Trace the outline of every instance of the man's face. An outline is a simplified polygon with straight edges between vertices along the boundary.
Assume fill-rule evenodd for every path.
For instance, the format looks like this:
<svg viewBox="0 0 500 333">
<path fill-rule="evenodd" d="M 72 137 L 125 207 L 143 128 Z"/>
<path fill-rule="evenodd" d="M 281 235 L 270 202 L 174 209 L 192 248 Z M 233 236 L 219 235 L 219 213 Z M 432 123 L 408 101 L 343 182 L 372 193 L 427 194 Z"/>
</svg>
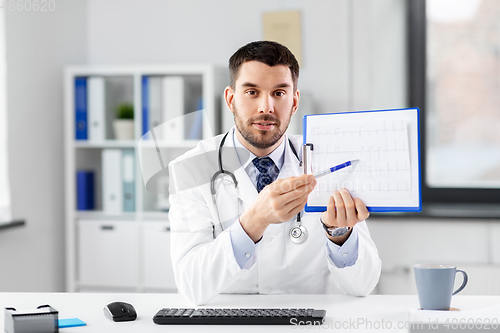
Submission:
<svg viewBox="0 0 500 333">
<path fill-rule="evenodd" d="M 291 117 L 297 109 L 299 96 L 298 89 L 294 94 L 292 76 L 289 68 L 285 65 L 269 66 L 263 63 L 255 61 L 250 61 L 242 64 L 239 70 L 239 74 L 236 80 L 234 92 L 231 87 L 226 88 L 226 100 L 230 109 L 233 113 L 236 127 L 242 138 L 252 146 L 260 150 L 274 150 L 281 142 L 283 135 L 289 124 Z"/>
</svg>

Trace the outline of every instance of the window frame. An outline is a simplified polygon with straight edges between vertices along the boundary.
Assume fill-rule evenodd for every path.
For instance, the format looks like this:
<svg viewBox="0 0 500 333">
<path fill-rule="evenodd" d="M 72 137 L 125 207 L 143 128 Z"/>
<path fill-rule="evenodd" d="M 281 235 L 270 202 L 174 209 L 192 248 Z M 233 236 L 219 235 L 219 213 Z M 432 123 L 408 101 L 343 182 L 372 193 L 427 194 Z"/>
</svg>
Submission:
<svg viewBox="0 0 500 333">
<path fill-rule="evenodd" d="M 481 203 L 500 203 L 500 188 L 476 188 L 442 187 L 428 187 L 426 165 L 427 160 L 426 133 L 426 59 L 427 51 L 426 36 L 427 32 L 426 25 L 426 0 L 407 0 L 408 34 L 408 99 L 409 105 L 420 109 L 421 169 L 421 176 L 422 200 L 424 205 L 427 203 L 472 203 L 476 204 Z"/>
</svg>

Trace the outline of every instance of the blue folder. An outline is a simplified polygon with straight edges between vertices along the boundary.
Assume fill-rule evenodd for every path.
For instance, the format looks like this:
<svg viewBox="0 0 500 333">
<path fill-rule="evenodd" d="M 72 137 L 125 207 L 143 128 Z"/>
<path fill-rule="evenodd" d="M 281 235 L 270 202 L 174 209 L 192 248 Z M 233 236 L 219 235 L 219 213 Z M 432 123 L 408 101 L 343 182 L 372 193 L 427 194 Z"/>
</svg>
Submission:
<svg viewBox="0 0 500 333">
<path fill-rule="evenodd" d="M 374 206 L 367 205 L 369 212 L 418 212 L 422 210 L 420 152 L 420 110 L 416 108 L 404 109 L 374 110 L 336 113 L 305 115 L 303 119 L 303 143 L 313 147 L 311 153 L 314 154 L 314 143 L 308 137 L 308 132 L 312 118 L 322 116 L 330 116 L 335 117 L 342 114 L 342 117 L 335 118 L 344 121 L 349 118 L 349 123 L 352 124 L 358 121 L 369 121 L 372 119 L 379 121 L 394 119 L 404 113 L 405 120 L 409 120 L 409 129 L 408 129 L 410 148 L 410 163 L 411 173 L 410 175 L 412 191 L 412 196 L 410 200 L 406 200 L 412 204 L 404 205 L 372 205 Z M 327 210 L 326 201 L 324 205 L 312 205 L 308 202 L 305 207 L 305 212 L 322 212 Z M 328 124 L 324 124 L 325 128 L 321 128 L 321 130 L 329 131 Z M 315 121 L 316 129 L 319 123 Z M 339 127 L 341 127 L 342 122 L 339 122 Z M 395 111 L 405 111 L 397 113 Z M 316 173 L 321 170 L 315 170 Z"/>
<path fill-rule="evenodd" d="M 123 212 L 135 212 L 135 155 L 133 149 L 124 149 L 122 152 L 122 163 L 123 193 Z"/>
<path fill-rule="evenodd" d="M 95 195 L 94 172 L 90 170 L 77 170 L 77 179 L 76 183 L 77 187 L 77 210 L 95 210 Z"/>
<path fill-rule="evenodd" d="M 187 118 L 191 120 L 191 127 L 189 133 L 188 139 L 191 140 L 201 140 L 203 137 L 202 129 L 203 123 L 203 99 L 199 98 L 197 105 L 197 111 L 194 111 L 194 113 L 191 113 L 189 118 Z"/>
<path fill-rule="evenodd" d="M 87 77 L 76 77 L 74 83 L 75 119 L 75 140 L 88 140 L 88 125 L 87 100 Z"/>
<path fill-rule="evenodd" d="M 58 327 L 61 328 L 78 327 L 82 326 L 86 326 L 87 324 L 81 320 L 77 318 L 70 318 L 66 319 L 58 319 Z"/>
<path fill-rule="evenodd" d="M 148 76 L 143 76 L 142 79 L 142 135 L 145 135 L 150 130 L 149 127 L 149 104 L 148 95 L 149 91 L 148 86 Z"/>
</svg>

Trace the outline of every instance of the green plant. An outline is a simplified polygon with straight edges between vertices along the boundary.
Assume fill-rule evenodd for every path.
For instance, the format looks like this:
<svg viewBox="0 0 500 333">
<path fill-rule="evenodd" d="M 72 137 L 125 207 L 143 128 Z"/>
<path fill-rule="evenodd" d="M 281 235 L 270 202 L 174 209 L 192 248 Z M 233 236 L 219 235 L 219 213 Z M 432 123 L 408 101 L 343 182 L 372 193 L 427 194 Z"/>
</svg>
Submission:
<svg viewBox="0 0 500 333">
<path fill-rule="evenodd" d="M 117 119 L 134 119 L 134 108 L 133 104 L 129 102 L 125 102 L 118 105 L 116 111 L 116 115 Z"/>
</svg>

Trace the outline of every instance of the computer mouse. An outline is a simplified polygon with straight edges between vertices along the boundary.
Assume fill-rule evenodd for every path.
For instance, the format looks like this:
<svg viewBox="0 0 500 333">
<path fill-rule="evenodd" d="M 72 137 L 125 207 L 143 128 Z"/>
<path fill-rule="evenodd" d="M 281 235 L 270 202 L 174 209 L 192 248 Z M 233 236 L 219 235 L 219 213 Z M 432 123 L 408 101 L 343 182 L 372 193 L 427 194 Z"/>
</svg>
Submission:
<svg viewBox="0 0 500 333">
<path fill-rule="evenodd" d="M 128 321 L 132 321 L 137 318 L 137 314 L 135 308 L 131 304 L 123 302 L 114 302 L 105 306 L 103 310 L 105 315 L 107 318 L 116 322 Z"/>
</svg>

